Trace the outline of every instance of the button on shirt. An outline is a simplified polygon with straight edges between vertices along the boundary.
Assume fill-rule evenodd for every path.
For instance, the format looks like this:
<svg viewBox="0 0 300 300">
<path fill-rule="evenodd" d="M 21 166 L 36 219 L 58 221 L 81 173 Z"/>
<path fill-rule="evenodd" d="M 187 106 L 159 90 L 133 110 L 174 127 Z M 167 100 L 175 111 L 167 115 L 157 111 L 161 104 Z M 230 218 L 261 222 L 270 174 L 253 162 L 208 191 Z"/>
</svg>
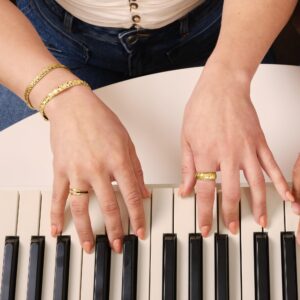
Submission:
<svg viewBox="0 0 300 300">
<path fill-rule="evenodd" d="M 60 5 L 70 13 L 82 21 L 98 26 L 122 28 L 131 28 L 132 26 L 150 29 L 160 28 L 180 18 L 189 12 L 194 8 L 201 4 L 206 0 L 56 0 Z"/>
</svg>

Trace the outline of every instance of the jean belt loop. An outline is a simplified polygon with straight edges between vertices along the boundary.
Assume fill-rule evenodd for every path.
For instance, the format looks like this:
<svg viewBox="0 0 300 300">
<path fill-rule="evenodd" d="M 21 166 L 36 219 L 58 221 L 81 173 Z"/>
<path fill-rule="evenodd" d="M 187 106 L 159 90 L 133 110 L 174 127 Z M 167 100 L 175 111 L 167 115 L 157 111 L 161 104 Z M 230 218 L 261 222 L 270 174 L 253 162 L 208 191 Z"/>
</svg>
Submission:
<svg viewBox="0 0 300 300">
<path fill-rule="evenodd" d="M 180 22 L 180 35 L 183 36 L 187 35 L 189 31 L 189 18 L 188 14 L 186 15 L 179 20 Z"/>
<path fill-rule="evenodd" d="M 72 31 L 72 27 L 74 19 L 74 16 L 69 13 L 70 12 L 65 11 L 64 20 L 64 27 L 67 32 L 71 33 Z"/>
</svg>

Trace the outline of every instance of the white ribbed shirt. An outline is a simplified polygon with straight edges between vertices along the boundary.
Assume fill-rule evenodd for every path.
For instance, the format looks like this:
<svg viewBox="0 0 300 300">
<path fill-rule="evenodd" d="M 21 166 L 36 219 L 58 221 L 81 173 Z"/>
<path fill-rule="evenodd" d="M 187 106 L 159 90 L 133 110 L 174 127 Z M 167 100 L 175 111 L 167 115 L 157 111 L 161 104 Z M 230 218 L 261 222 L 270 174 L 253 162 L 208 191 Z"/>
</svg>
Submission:
<svg viewBox="0 0 300 300">
<path fill-rule="evenodd" d="M 136 24 L 139 27 L 150 29 L 159 28 L 168 24 L 180 18 L 189 12 L 198 5 L 202 4 L 206 0 L 56 0 L 60 5 L 70 13 L 79 19 L 90 24 L 107 27 L 112 27 L 129 28 Z"/>
</svg>

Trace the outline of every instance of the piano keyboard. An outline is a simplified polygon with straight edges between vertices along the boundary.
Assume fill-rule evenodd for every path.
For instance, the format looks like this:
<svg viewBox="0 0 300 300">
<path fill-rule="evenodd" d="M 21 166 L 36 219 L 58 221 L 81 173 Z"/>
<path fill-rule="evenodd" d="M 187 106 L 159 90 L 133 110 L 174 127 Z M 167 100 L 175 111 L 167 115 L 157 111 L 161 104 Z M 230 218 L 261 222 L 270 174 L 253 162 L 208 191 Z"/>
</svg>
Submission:
<svg viewBox="0 0 300 300">
<path fill-rule="evenodd" d="M 96 240 L 95 251 L 90 255 L 82 252 L 67 204 L 64 231 L 57 239 L 50 237 L 50 219 L 51 191 L 0 190 L 0 267 L 2 271 L 1 290 L 1 300 L 23 299 L 64 299 L 159 300 L 231 299 L 258 300 L 294 300 L 298 299 L 299 275 L 299 247 L 295 248 L 295 237 L 294 232 L 298 224 L 298 217 L 294 215 L 288 203 L 283 203 L 272 186 L 267 185 L 268 228 L 264 231 L 254 222 L 249 205 L 250 190 L 243 187 L 240 208 L 241 228 L 239 234 L 231 235 L 223 225 L 220 214 L 221 193 L 219 193 L 214 208 L 214 219 L 211 235 L 203 240 L 197 225 L 196 201 L 193 196 L 182 199 L 177 194 L 177 188 L 153 186 L 151 199 L 145 199 L 144 204 L 148 231 L 146 240 L 138 241 L 132 233 L 127 213 L 120 194 L 116 192 L 121 213 L 125 235 L 122 255 L 110 251 L 101 214 L 96 199 L 92 196 L 89 209 Z"/>
</svg>

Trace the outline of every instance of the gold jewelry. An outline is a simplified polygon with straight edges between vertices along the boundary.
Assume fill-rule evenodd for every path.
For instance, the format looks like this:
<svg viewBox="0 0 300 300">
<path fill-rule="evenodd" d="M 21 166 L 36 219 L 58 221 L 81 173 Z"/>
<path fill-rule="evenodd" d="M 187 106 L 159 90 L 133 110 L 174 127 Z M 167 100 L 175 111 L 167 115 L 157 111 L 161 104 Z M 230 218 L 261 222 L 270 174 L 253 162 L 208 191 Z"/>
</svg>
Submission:
<svg viewBox="0 0 300 300">
<path fill-rule="evenodd" d="M 88 191 L 84 190 L 82 190 L 75 188 L 70 188 L 69 190 L 69 194 L 75 196 L 80 196 L 86 194 L 88 194 Z"/>
<path fill-rule="evenodd" d="M 90 88 L 89 84 L 83 80 L 75 79 L 76 80 L 71 80 L 59 85 L 59 86 L 49 93 L 41 102 L 39 108 L 39 112 L 41 113 L 45 120 L 49 120 L 48 119 L 44 111 L 46 106 L 53 98 L 61 93 L 66 90 L 72 87 L 82 85 Z"/>
<path fill-rule="evenodd" d="M 217 177 L 217 176 L 216 172 L 198 172 L 195 174 L 195 178 L 198 180 L 202 180 L 215 181 Z"/>
<path fill-rule="evenodd" d="M 35 109 L 32 104 L 29 98 L 30 93 L 37 84 L 39 82 L 49 73 L 53 70 L 59 68 L 68 68 L 64 65 L 60 64 L 53 64 L 44 68 L 29 84 L 26 89 L 24 93 L 24 98 L 26 103 L 31 109 Z"/>
</svg>

